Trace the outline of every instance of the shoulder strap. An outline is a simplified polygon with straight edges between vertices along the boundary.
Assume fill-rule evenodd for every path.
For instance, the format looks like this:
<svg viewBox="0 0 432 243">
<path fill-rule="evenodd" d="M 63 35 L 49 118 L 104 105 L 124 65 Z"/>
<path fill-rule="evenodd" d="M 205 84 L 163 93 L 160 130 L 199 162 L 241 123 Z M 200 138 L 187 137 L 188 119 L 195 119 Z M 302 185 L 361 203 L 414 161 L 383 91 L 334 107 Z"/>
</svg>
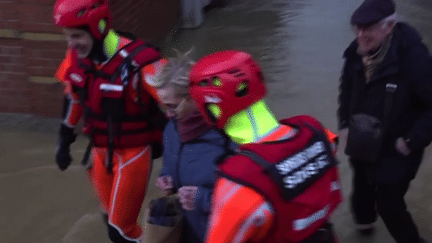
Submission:
<svg viewBox="0 0 432 243">
<path fill-rule="evenodd" d="M 387 128 L 389 122 L 390 114 L 391 109 L 393 105 L 394 95 L 395 92 L 398 84 L 388 83 L 386 85 L 386 94 L 383 112 L 384 113 L 383 118 L 383 132 L 385 132 Z"/>
<path fill-rule="evenodd" d="M 97 77 L 101 77 L 108 80 L 111 78 L 111 75 L 110 75 L 99 70 L 95 68 L 93 64 L 87 64 L 85 63 L 81 60 L 79 60 L 78 64 L 80 68 L 84 69 L 86 73 L 91 73 L 95 76 Z"/>
<path fill-rule="evenodd" d="M 239 155 L 243 155 L 248 157 L 252 160 L 258 165 L 262 168 L 263 168 L 266 173 L 267 173 L 270 171 L 271 165 L 268 161 L 264 159 L 255 153 L 251 151 L 247 150 L 241 150 L 239 154 Z"/>
<path fill-rule="evenodd" d="M 113 83 L 117 78 L 120 74 L 123 84 L 125 85 L 129 82 L 131 77 L 129 72 L 132 71 L 137 72 L 142 67 L 150 63 L 160 59 L 160 56 L 155 59 L 149 60 L 149 62 L 141 64 L 134 62 L 133 58 L 140 52 L 148 47 L 144 42 L 139 40 L 135 40 L 128 44 L 118 51 L 116 55 L 118 55 L 123 58 L 122 64 L 120 64 L 114 73 L 110 78 L 110 82 Z"/>
<path fill-rule="evenodd" d="M 332 163 L 336 165 L 337 164 L 337 160 L 336 159 L 332 154 L 330 151 L 332 151 L 332 149 L 329 141 L 326 134 L 325 135 L 325 131 L 321 131 L 316 128 L 317 127 L 311 126 L 311 125 L 307 123 L 303 123 L 303 125 L 307 126 L 315 135 L 319 137 L 319 139 L 323 142 L 325 147 L 328 152 L 329 150 L 329 154 L 333 156 L 331 156 Z"/>
<path fill-rule="evenodd" d="M 275 182 L 279 185 L 280 188 L 284 188 L 283 180 L 282 180 L 281 176 L 268 161 L 261 157 L 257 154 L 251 151 L 247 150 L 241 150 L 239 154 L 239 155 L 243 155 L 248 157 L 254 162 L 261 167 L 264 171 L 264 173 L 268 174 L 273 180 Z"/>
</svg>

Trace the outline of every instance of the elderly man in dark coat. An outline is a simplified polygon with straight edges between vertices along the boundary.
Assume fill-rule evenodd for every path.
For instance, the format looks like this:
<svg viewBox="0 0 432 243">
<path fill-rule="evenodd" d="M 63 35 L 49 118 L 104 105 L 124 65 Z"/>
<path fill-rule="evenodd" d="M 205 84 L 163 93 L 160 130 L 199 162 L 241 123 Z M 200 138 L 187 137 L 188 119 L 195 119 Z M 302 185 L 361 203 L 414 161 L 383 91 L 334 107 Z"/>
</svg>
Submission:
<svg viewBox="0 0 432 243">
<path fill-rule="evenodd" d="M 341 140 L 347 142 L 345 151 L 350 157 L 350 161 L 354 171 L 351 205 L 358 231 L 365 236 L 374 232 L 374 224 L 379 214 L 393 237 L 398 243 L 409 243 L 425 242 L 419 235 L 417 228 L 407 209 L 404 198 L 410 183 L 416 174 L 422 159 L 424 149 L 432 141 L 432 59 L 419 34 L 414 28 L 404 23 L 397 23 L 394 3 L 390 0 L 366 0 L 352 15 L 350 22 L 357 37 L 344 52 L 345 64 L 341 78 L 338 115 Z"/>
</svg>

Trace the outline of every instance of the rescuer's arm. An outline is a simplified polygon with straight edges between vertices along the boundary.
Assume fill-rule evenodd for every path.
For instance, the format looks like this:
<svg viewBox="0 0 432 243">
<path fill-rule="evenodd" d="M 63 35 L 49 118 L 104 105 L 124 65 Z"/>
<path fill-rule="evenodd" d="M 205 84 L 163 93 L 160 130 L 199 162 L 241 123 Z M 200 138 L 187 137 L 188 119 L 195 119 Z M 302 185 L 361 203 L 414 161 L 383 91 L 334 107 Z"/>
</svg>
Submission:
<svg viewBox="0 0 432 243">
<path fill-rule="evenodd" d="M 254 190 L 231 181 L 225 178 L 220 178 L 215 185 L 208 233 L 206 239 L 206 243 L 227 242 L 257 242 L 265 237 L 272 225 L 274 219 L 273 210 L 268 202 L 259 194 Z"/>
<path fill-rule="evenodd" d="M 70 144 L 74 142 L 76 138 L 76 134 L 74 132 L 75 127 L 82 115 L 83 110 L 79 102 L 78 98 L 72 91 L 70 83 L 66 80 L 66 74 L 71 64 L 71 60 L 69 51 L 68 50 L 66 57 L 60 65 L 55 75 L 56 78 L 60 81 L 66 86 L 65 93 L 65 97 L 63 103 L 62 118 L 63 120 L 60 127 L 58 145 L 56 149 L 56 163 L 62 171 L 68 168 L 72 160 L 70 153 Z"/>
</svg>

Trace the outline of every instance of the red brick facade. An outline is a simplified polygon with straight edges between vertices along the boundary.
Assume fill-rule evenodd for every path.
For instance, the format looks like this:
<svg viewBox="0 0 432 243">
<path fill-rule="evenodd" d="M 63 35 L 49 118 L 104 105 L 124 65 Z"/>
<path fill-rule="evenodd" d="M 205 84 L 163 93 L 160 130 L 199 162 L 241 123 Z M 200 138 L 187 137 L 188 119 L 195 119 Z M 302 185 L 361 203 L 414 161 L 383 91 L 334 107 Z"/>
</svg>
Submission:
<svg viewBox="0 0 432 243">
<path fill-rule="evenodd" d="M 63 86 L 52 79 L 56 69 L 64 56 L 66 48 L 66 43 L 61 36 L 61 29 L 55 26 L 52 21 L 52 11 L 55 0 L 0 0 L 0 112 L 28 113 L 38 115 L 57 117 L 61 111 L 63 95 Z M 114 22 L 114 28 L 120 30 L 132 33 L 139 37 L 156 44 L 161 41 L 178 20 L 179 10 L 179 0 L 109 0 Z"/>
</svg>

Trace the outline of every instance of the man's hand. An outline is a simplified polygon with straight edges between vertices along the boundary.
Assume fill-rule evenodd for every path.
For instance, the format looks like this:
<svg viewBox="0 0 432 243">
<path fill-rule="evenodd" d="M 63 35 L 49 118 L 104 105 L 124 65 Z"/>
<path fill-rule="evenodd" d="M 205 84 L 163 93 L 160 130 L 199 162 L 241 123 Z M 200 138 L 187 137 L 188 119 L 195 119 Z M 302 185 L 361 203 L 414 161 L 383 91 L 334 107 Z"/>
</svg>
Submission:
<svg viewBox="0 0 432 243">
<path fill-rule="evenodd" d="M 56 159 L 56 163 L 61 171 L 62 171 L 66 170 L 69 166 L 72 160 L 72 158 L 70 154 L 70 144 L 74 142 L 76 138 L 76 136 L 74 133 L 74 129 L 72 128 L 67 127 L 66 125 L 62 124 L 60 130 L 60 134 L 58 146 L 56 150 L 56 154 L 55 159 Z"/>
<path fill-rule="evenodd" d="M 408 146 L 404 138 L 403 137 L 399 137 L 396 141 L 395 146 L 396 150 L 400 153 L 405 156 L 408 156 L 411 152 L 411 151 Z"/>
<path fill-rule="evenodd" d="M 170 176 L 162 176 L 157 179 L 157 181 L 156 186 L 160 188 L 166 196 L 169 195 L 173 194 L 173 186 L 172 177 Z"/>
<path fill-rule="evenodd" d="M 182 208 L 189 211 L 195 209 L 195 202 L 198 191 L 198 187 L 192 186 L 185 186 L 180 188 L 179 188 L 178 192 L 179 192 L 180 203 L 182 206 Z"/>
</svg>

